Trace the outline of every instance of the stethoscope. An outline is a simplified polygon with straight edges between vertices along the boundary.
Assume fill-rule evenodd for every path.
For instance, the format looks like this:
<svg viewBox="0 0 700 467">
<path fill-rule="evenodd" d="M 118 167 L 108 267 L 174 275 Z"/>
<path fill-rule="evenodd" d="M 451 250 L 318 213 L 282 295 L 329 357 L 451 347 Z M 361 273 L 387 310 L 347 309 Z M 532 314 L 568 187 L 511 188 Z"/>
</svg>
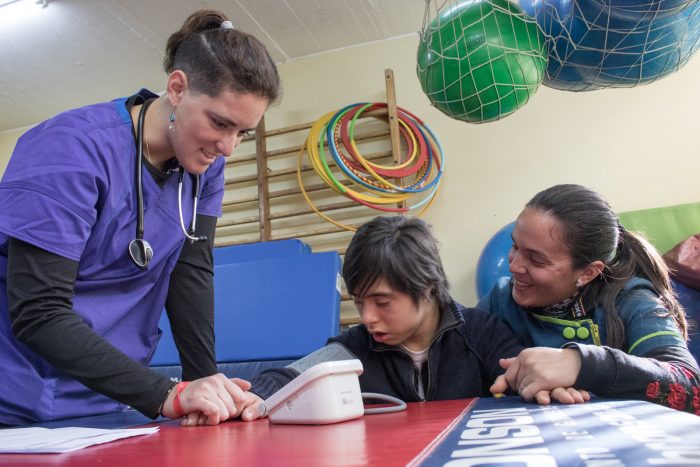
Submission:
<svg viewBox="0 0 700 467">
<path fill-rule="evenodd" d="M 153 250 L 149 243 L 144 238 L 143 180 L 142 172 L 143 160 L 143 129 L 146 111 L 153 101 L 152 99 L 145 102 L 140 110 L 137 125 L 136 143 L 137 147 L 137 158 L 135 176 L 137 210 L 136 238 L 130 242 L 128 249 L 132 260 L 139 268 L 146 269 L 153 256 Z M 203 242 L 207 240 L 206 236 L 195 236 L 197 204 L 199 195 L 200 181 L 199 175 L 194 175 L 193 213 L 189 232 L 185 229 L 182 211 L 182 189 L 184 178 L 185 170 L 180 164 L 178 179 L 178 205 L 180 225 L 185 237 L 192 242 Z"/>
</svg>

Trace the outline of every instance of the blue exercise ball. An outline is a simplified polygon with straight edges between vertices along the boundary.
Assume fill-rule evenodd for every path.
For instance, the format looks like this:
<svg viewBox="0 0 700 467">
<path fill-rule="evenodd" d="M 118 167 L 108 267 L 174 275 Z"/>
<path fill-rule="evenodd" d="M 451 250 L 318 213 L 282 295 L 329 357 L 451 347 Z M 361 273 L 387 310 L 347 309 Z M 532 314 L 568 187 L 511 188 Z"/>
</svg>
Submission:
<svg viewBox="0 0 700 467">
<path fill-rule="evenodd" d="M 617 18 L 632 20 L 648 20 L 656 18 L 661 18 L 679 13 L 685 8 L 695 3 L 698 0 L 590 0 L 594 3 L 599 5 L 599 8 L 604 8 L 609 10 L 611 15 Z"/>
<path fill-rule="evenodd" d="M 487 294 L 501 277 L 510 277 L 508 256 L 512 245 L 512 233 L 516 222 L 511 222 L 496 232 L 489 240 L 486 244 L 479 257 L 476 270 L 476 279 L 477 297 L 480 299 Z"/>
<path fill-rule="evenodd" d="M 684 3 L 680 0 L 674 2 L 656 2 L 658 8 L 664 6 L 673 13 L 653 15 L 642 13 L 638 16 L 623 14 L 599 0 L 524 0 L 521 4 L 526 13 L 535 17 L 538 24 L 543 30 L 549 46 L 549 59 L 544 84 L 550 87 L 572 91 L 585 91 L 613 87 L 631 87 L 652 82 L 676 71 L 686 64 L 700 45 L 700 2 Z"/>
</svg>

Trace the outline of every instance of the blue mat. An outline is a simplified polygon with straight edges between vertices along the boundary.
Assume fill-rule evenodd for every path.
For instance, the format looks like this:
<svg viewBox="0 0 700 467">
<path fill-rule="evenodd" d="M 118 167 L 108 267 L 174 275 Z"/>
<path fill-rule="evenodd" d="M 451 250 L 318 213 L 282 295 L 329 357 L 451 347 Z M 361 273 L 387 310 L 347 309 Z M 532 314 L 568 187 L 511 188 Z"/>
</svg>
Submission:
<svg viewBox="0 0 700 467">
<path fill-rule="evenodd" d="M 230 378 L 236 377 L 242 379 L 249 380 L 263 371 L 272 368 L 282 368 L 294 362 L 296 359 L 288 360 L 270 360 L 241 362 L 219 363 L 217 365 L 218 371 Z M 174 365 L 172 366 L 163 366 L 151 367 L 152 370 L 175 381 L 180 381 L 181 377 L 182 369 L 180 365 Z"/>
<path fill-rule="evenodd" d="M 700 362 L 700 290 L 696 290 L 686 286 L 674 279 L 672 283 L 674 290 L 677 294 L 678 300 L 685 309 L 688 325 L 688 331 L 689 335 L 688 348 L 698 362 Z"/>
<path fill-rule="evenodd" d="M 310 246 L 297 239 L 284 240 L 227 246 L 215 248 L 213 253 L 214 257 L 214 264 L 217 266 L 239 262 L 256 261 L 277 258 L 310 254 L 311 250 Z"/>
<path fill-rule="evenodd" d="M 216 353 L 218 362 L 232 362 L 274 360 L 294 360 L 323 346 L 328 338 L 339 333 L 340 295 L 340 259 L 336 251 L 293 256 L 257 261 L 239 262 L 215 267 L 215 321 Z M 180 364 L 167 317 L 164 313 L 159 324 L 163 333 L 150 366 L 171 366 Z"/>
</svg>

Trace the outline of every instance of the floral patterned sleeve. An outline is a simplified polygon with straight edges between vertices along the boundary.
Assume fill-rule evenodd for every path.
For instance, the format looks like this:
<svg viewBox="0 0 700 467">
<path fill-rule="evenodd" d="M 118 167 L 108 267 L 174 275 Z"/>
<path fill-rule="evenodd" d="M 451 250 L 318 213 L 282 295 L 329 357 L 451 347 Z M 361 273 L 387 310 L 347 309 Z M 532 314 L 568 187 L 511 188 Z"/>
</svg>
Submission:
<svg viewBox="0 0 700 467">
<path fill-rule="evenodd" d="M 675 409 L 691 412 L 700 415 L 700 373 L 696 362 L 690 356 L 690 362 L 685 362 L 669 359 L 668 352 L 656 352 L 660 355 L 648 355 L 657 360 L 662 369 L 667 371 L 659 377 L 648 383 L 645 393 L 647 400 L 665 405 Z"/>
<path fill-rule="evenodd" d="M 685 346 L 668 346 L 655 349 L 642 356 L 634 356 L 617 349 L 588 345 L 570 344 L 566 347 L 578 349 L 581 353 L 582 366 L 574 387 L 587 390 L 600 397 L 621 398 L 645 400 L 680 410 L 700 415 L 700 371 L 696 362 Z"/>
</svg>

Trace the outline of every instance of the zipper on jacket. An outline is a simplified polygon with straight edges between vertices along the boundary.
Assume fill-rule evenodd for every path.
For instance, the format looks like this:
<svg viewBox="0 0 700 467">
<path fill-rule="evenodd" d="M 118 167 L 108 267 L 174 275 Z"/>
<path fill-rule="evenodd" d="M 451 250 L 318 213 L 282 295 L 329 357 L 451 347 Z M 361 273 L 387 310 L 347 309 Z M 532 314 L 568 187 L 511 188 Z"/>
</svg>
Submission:
<svg viewBox="0 0 700 467">
<path fill-rule="evenodd" d="M 390 348 L 374 349 L 375 352 L 395 351 L 404 355 L 408 359 L 410 363 L 411 373 L 410 378 L 411 384 L 411 388 L 413 389 L 415 397 L 418 401 L 422 402 L 426 401 L 425 397 L 420 397 L 416 385 L 416 378 L 415 376 L 416 372 L 416 368 L 412 358 L 408 353 L 399 346 L 397 346 Z M 428 393 L 424 391 L 425 395 Z"/>
<path fill-rule="evenodd" d="M 461 323 L 457 323 L 453 325 L 444 329 L 435 335 L 428 348 L 428 357 L 426 360 L 426 369 L 428 372 L 428 379 L 426 387 L 424 388 L 424 392 L 425 396 L 424 400 L 427 400 L 427 398 L 431 384 L 430 359 L 430 351 L 437 339 L 448 331 L 459 327 Z"/>
<path fill-rule="evenodd" d="M 376 349 L 375 347 L 374 351 L 387 351 L 396 350 L 405 355 L 411 362 L 412 373 L 411 377 L 412 385 L 416 399 L 422 402 L 426 402 L 431 384 L 430 361 L 430 351 L 437 339 L 448 331 L 459 327 L 462 324 L 458 322 L 437 333 L 436 334 L 431 341 L 428 348 L 428 357 L 426 360 L 426 370 L 428 373 L 427 384 L 424 388 L 424 397 L 421 398 L 417 390 L 415 383 L 416 380 L 415 375 L 416 369 L 411 356 L 400 347 L 396 346 L 392 348 Z"/>
</svg>

